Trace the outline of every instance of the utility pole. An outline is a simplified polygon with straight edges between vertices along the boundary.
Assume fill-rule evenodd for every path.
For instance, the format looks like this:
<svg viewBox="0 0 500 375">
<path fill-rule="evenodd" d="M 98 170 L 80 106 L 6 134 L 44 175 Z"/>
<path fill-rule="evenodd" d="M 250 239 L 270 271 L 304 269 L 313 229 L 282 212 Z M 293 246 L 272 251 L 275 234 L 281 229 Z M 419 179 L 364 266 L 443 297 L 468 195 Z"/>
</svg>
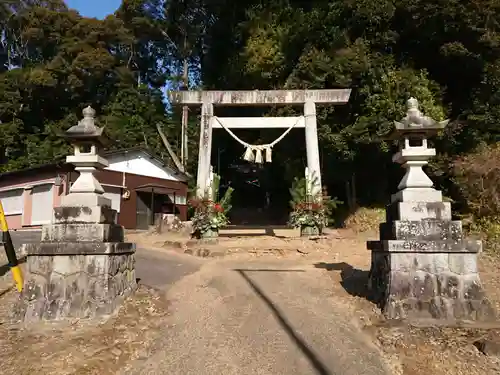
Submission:
<svg viewBox="0 0 500 375">
<path fill-rule="evenodd" d="M 184 105 L 182 109 L 181 137 L 181 163 L 185 168 L 187 163 L 188 157 L 188 136 L 187 132 L 188 120 L 188 106 Z M 188 69 L 187 46 L 187 36 L 185 33 L 184 38 L 184 44 L 183 75 L 183 90 L 188 90 L 189 79 L 188 78 Z"/>
<path fill-rule="evenodd" d="M 180 90 L 187 90 L 189 85 L 188 68 L 188 44 L 187 31 L 188 30 L 184 29 L 184 46 L 183 51 L 179 51 L 179 49 L 166 32 L 162 30 L 163 36 L 170 42 L 173 47 L 183 58 L 183 74 L 182 78 L 183 84 Z M 180 163 L 185 167 L 187 163 L 188 157 L 188 136 L 187 132 L 188 116 L 188 106 L 183 106 L 181 125 L 181 154 Z"/>
</svg>

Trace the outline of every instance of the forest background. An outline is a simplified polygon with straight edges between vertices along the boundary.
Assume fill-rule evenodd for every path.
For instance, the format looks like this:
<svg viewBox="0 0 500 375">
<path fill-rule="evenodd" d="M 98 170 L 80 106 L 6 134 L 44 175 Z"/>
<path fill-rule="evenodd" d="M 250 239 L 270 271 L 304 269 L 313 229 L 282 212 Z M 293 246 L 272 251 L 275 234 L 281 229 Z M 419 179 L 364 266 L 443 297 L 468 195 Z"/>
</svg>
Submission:
<svg viewBox="0 0 500 375">
<path fill-rule="evenodd" d="M 426 169 L 437 185 L 454 204 L 455 214 L 465 218 L 470 229 L 485 235 L 490 249 L 495 250 L 500 238 L 500 149 L 498 145 L 500 130 L 500 3 L 496 0 L 359 0 L 309 1 L 287 0 L 124 0 L 116 12 L 102 20 L 83 17 L 60 0 L 10 0 L 0 2 L 0 172 L 20 169 L 63 159 L 70 150 L 60 134 L 78 121 L 85 106 L 91 105 L 97 110 L 99 123 L 105 126 L 117 149 L 143 145 L 170 162 L 155 126 L 159 123 L 179 154 L 182 109 L 170 106 L 164 95 L 164 88 L 182 88 L 184 70 L 187 63 L 189 89 L 294 89 L 353 88 L 348 105 L 318 107 L 318 120 L 323 182 L 330 194 L 343 201 L 349 212 L 361 207 L 383 207 L 402 175 L 401 168 L 390 161 L 396 145 L 386 139 L 395 121 L 404 117 L 406 100 L 411 96 L 418 98 L 424 113 L 438 120 L 452 119 L 446 131 L 433 140 L 439 154 Z M 304 173 L 305 157 L 304 134 L 295 130 L 278 146 L 273 156 L 272 176 L 279 169 L 285 185 Z M 215 165 L 229 165 L 240 159 L 243 149 L 226 135 L 217 133 L 214 140 Z M 189 113 L 187 170 L 196 173 L 199 121 L 197 109 L 192 107 Z M 292 115 L 300 108 L 238 109 L 237 116 Z M 280 132 L 274 129 L 263 131 L 240 131 L 239 136 L 252 143 L 266 143 L 276 138 Z"/>
</svg>

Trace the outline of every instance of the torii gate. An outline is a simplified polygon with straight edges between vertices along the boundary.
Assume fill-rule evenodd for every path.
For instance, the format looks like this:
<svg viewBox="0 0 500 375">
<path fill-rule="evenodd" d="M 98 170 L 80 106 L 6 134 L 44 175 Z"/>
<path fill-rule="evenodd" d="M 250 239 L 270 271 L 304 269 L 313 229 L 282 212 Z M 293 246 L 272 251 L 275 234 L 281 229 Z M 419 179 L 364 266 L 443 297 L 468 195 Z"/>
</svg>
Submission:
<svg viewBox="0 0 500 375">
<path fill-rule="evenodd" d="M 307 155 L 307 165 L 310 175 L 317 177 L 316 183 L 312 188 L 312 194 L 321 193 L 321 176 L 316 114 L 316 104 L 347 104 L 352 89 L 325 89 L 321 90 L 270 90 L 262 91 L 258 90 L 248 91 L 175 91 L 169 92 L 169 98 L 172 104 L 191 105 L 202 105 L 197 182 L 197 195 L 202 196 L 208 187 L 212 146 L 212 128 L 225 128 L 228 132 L 228 128 L 287 128 L 286 134 L 291 128 L 305 128 L 305 136 Z M 214 117 L 214 106 L 262 106 L 265 105 L 304 105 L 304 115 L 299 117 Z"/>
</svg>

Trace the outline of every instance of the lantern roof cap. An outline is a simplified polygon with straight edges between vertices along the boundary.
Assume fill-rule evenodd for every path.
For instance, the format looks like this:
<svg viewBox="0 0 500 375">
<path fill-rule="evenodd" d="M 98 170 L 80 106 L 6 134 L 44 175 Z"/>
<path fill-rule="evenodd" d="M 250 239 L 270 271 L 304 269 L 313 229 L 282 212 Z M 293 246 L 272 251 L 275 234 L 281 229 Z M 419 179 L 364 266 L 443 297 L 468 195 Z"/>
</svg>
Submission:
<svg viewBox="0 0 500 375">
<path fill-rule="evenodd" d="M 435 134 L 440 130 L 444 129 L 450 120 L 446 120 L 439 122 L 428 116 L 425 116 L 419 109 L 419 104 L 417 98 L 411 97 L 407 102 L 407 112 L 405 117 L 400 121 L 394 121 L 395 128 L 392 134 L 391 138 L 399 138 L 403 135 L 418 134 L 422 136 L 430 136 Z"/>
<path fill-rule="evenodd" d="M 82 110 L 83 119 L 78 122 L 78 124 L 73 126 L 67 130 L 64 136 L 66 138 L 70 141 L 76 142 L 83 141 L 97 143 L 104 145 L 109 141 L 104 132 L 104 127 L 100 127 L 96 126 L 95 121 L 95 117 L 96 111 L 90 106 L 88 106 Z"/>
</svg>

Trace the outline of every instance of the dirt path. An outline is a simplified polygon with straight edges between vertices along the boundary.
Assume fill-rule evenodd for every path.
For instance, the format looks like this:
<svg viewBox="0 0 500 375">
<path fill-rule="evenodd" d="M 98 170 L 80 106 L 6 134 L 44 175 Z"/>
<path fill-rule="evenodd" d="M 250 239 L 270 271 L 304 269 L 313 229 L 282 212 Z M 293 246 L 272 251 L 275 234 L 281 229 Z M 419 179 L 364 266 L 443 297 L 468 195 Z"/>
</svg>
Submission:
<svg viewBox="0 0 500 375">
<path fill-rule="evenodd" d="M 329 289 L 330 280 L 327 274 L 307 262 L 299 264 L 295 261 L 218 261 L 205 267 L 197 273 L 176 284 L 166 295 L 171 304 L 171 314 L 168 320 L 169 328 L 168 333 L 160 343 L 161 349 L 142 364 L 137 364 L 126 374 L 289 374 L 376 375 L 388 374 L 378 351 L 361 330 L 349 306 L 338 302 Z"/>
<path fill-rule="evenodd" d="M 441 374 L 446 375 L 487 375 L 500 374 L 500 357 L 493 355 L 483 355 L 474 344 L 484 338 L 500 343 L 500 330 L 498 326 L 466 328 L 446 328 L 434 327 L 422 328 L 406 326 L 390 326 L 381 318 L 380 310 L 365 298 L 370 259 L 370 255 L 366 248 L 366 240 L 377 238 L 377 233 L 355 233 L 344 230 L 330 232 L 328 238 L 314 241 L 305 241 L 285 235 L 277 237 L 265 236 L 246 238 L 231 237 L 224 239 L 219 243 L 225 247 L 226 259 L 250 262 L 277 259 L 297 262 L 303 264 L 317 264 L 330 281 L 320 277 L 313 281 L 311 285 L 319 285 L 333 296 L 332 304 L 350 308 L 350 313 L 360 324 L 380 350 L 394 374 L 415 375 Z M 488 295 L 498 313 L 500 310 L 500 258 L 480 253 L 480 276 Z M 158 244 L 162 244 L 161 239 L 150 238 Z"/>
</svg>

